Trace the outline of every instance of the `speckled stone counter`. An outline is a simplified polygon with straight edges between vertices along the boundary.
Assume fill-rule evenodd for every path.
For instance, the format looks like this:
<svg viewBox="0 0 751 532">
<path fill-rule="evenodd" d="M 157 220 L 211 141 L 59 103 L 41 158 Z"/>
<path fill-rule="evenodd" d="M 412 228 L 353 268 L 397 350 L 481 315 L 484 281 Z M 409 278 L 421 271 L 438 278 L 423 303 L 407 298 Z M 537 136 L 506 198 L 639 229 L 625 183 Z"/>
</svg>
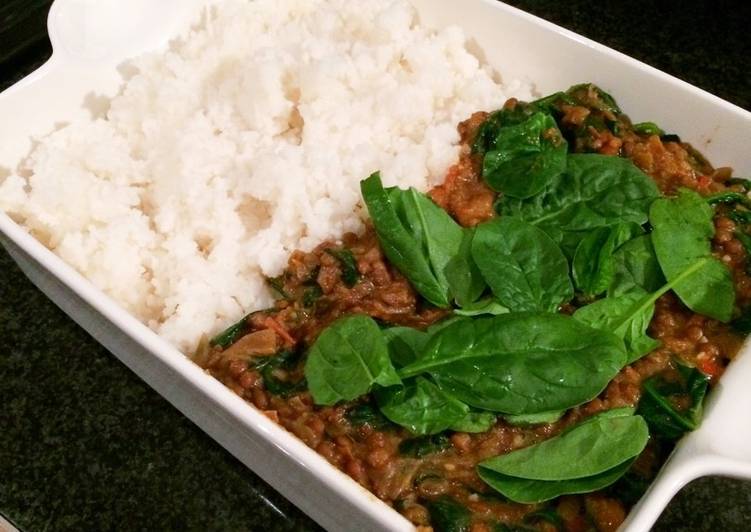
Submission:
<svg viewBox="0 0 751 532">
<path fill-rule="evenodd" d="M 188 421 L 64 315 L 26 280 L 4 251 L 0 253 L 0 513 L 25 531 L 94 530 L 317 530 L 316 525 Z M 518 0 L 511 3 L 624 52 L 751 110 L 751 7 L 738 8 L 734 2 L 672 2 L 669 9 L 656 2 L 558 2 L 551 0 Z M 655 528 L 660 531 L 751 531 L 751 483 L 710 477 L 691 484 L 674 500 Z M 34 68 L 50 53 L 43 31 L 47 0 L 28 1 L 8 0 L 0 8 L 0 90 Z M 23 33 L 8 30 L 22 16 Z"/>
</svg>

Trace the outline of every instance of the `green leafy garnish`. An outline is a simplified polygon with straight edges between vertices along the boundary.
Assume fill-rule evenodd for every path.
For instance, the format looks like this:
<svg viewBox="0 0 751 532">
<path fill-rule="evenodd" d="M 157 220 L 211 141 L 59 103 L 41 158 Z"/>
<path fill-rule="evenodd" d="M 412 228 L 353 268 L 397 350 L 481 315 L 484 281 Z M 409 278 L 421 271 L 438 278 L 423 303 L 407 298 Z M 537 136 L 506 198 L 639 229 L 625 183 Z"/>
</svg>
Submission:
<svg viewBox="0 0 751 532">
<path fill-rule="evenodd" d="M 487 432 L 495 424 L 497 419 L 495 415 L 489 412 L 483 412 L 471 411 L 465 415 L 465 417 L 452 424 L 449 428 L 450 430 L 458 432 L 477 433 Z"/>
<path fill-rule="evenodd" d="M 439 307 L 450 307 L 449 285 L 445 275 L 445 269 L 449 261 L 458 253 L 463 237 L 464 231 L 447 213 L 426 196 L 414 190 L 384 189 L 379 174 L 375 173 L 361 183 L 362 193 L 384 253 L 425 299 Z"/>
<path fill-rule="evenodd" d="M 616 259 L 613 252 L 626 242 L 643 233 L 640 225 L 633 223 L 621 223 L 608 227 L 596 228 L 583 238 L 576 249 L 572 265 L 573 277 L 577 287 L 584 295 L 590 297 L 602 294 L 609 288 L 615 279 L 616 269 Z"/>
<path fill-rule="evenodd" d="M 247 331 L 248 327 L 247 318 L 248 320 L 249 314 L 237 322 L 233 324 L 220 333 L 213 337 L 210 341 L 210 346 L 217 346 L 225 349 L 233 344 Z"/>
<path fill-rule="evenodd" d="M 660 195 L 655 182 L 635 166 L 630 160 L 616 157 L 592 154 L 569 154 L 566 172 L 537 195 L 524 200 L 503 196 L 497 203 L 496 208 L 501 215 L 519 217 L 541 228 L 557 241 L 562 241 L 567 236 L 576 236 L 576 244 L 592 229 L 630 222 L 641 225 L 647 221 L 650 204 Z"/>
<path fill-rule="evenodd" d="M 636 292 L 640 293 L 656 291 L 666 283 L 655 254 L 651 236 L 647 234 L 634 238 L 615 250 L 613 255 L 614 267 L 614 273 L 612 281 L 608 289 L 608 296 L 618 296 Z"/>
<path fill-rule="evenodd" d="M 653 227 L 652 240 L 657 258 L 667 281 L 676 281 L 672 289 L 690 309 L 700 314 L 726 322 L 730 320 L 735 300 L 735 293 L 732 278 L 728 267 L 712 255 L 711 240 L 714 235 L 713 213 L 711 208 L 700 195 L 687 189 L 681 189 L 677 197 L 656 200 L 650 208 L 650 222 Z"/>
<path fill-rule="evenodd" d="M 308 388 L 305 379 L 301 379 L 296 381 L 291 381 L 279 378 L 276 372 L 281 371 L 288 372 L 296 367 L 300 360 L 300 352 L 288 350 L 286 350 L 274 356 L 258 357 L 252 360 L 251 367 L 260 371 L 266 390 L 274 395 L 286 396 L 301 392 Z"/>
<path fill-rule="evenodd" d="M 654 314 L 656 298 L 665 291 L 650 295 L 636 291 L 624 295 L 602 299 L 578 309 L 574 314 L 575 318 L 595 328 L 612 332 L 624 340 L 628 353 L 627 363 L 630 364 L 660 346 L 660 342 L 648 336 L 646 332 Z"/>
<path fill-rule="evenodd" d="M 545 232 L 522 220 L 512 217 L 503 217 L 478 225 L 472 244 L 472 256 L 480 271 L 501 305 L 513 312 L 532 311 L 557 311 L 561 304 L 572 298 L 573 292 L 568 271 L 568 262 L 560 249 Z"/>
<path fill-rule="evenodd" d="M 305 373 L 311 394 L 317 404 L 331 405 L 343 400 L 352 400 L 370 391 L 373 384 L 384 386 L 399 385 L 401 382 L 390 360 L 386 342 L 378 326 L 372 318 L 362 315 L 353 315 L 338 320 L 324 330 L 309 351 L 305 367 Z"/>
<path fill-rule="evenodd" d="M 345 285 L 350 288 L 356 285 L 360 276 L 356 260 L 351 250 L 347 249 L 342 249 L 328 248 L 324 251 L 339 261 L 342 270 L 341 277 Z"/>
<path fill-rule="evenodd" d="M 404 440 L 400 443 L 398 448 L 400 455 L 405 456 L 419 458 L 444 451 L 451 447 L 451 443 L 448 437 L 444 434 L 435 434 L 437 435 L 426 436 Z"/>
<path fill-rule="evenodd" d="M 564 414 L 566 410 L 558 410 L 556 411 L 542 412 L 534 414 L 518 415 L 505 415 L 504 420 L 509 424 L 515 426 L 520 426 L 524 427 L 529 426 L 554 423 L 560 419 Z"/>
<path fill-rule="evenodd" d="M 376 390 L 375 395 L 382 413 L 391 421 L 405 427 L 414 434 L 419 435 L 435 434 L 444 431 L 465 418 L 469 412 L 469 407 L 465 404 L 447 394 L 426 378 L 418 377 L 408 381 L 402 386 L 395 386 Z"/>
<path fill-rule="evenodd" d="M 653 122 L 642 122 L 633 125 L 633 130 L 637 133 L 643 135 L 654 135 L 661 136 L 666 134 L 658 125 Z"/>
<path fill-rule="evenodd" d="M 475 228 L 466 228 L 460 246 L 455 256 L 450 259 L 445 268 L 445 275 L 448 282 L 452 296 L 459 307 L 466 308 L 472 306 L 483 293 L 487 286 L 472 256 L 472 243 L 475 233 Z"/>
<path fill-rule="evenodd" d="M 483 164 L 483 178 L 490 187 L 507 195 L 518 198 L 527 198 L 538 193 L 554 179 L 563 172 L 566 166 L 567 146 L 553 118 L 546 114 L 537 111 L 521 123 L 499 127 L 495 133 L 495 137 L 489 142 L 490 148 L 484 155 Z"/>
<path fill-rule="evenodd" d="M 399 371 L 400 377 L 406 378 L 425 373 L 431 374 L 438 386 L 461 401 L 476 408 L 511 414 L 531 414 L 569 408 L 587 401 L 598 395 L 623 366 L 626 360 L 626 352 L 622 341 L 611 333 L 596 330 L 568 316 L 556 314 L 513 313 L 498 316 L 459 320 L 436 333 L 427 344 L 421 358 Z"/>
<path fill-rule="evenodd" d="M 426 504 L 431 520 L 431 524 L 435 532 L 469 532 L 470 512 L 467 508 L 448 496 L 444 496 L 438 499 L 429 501 Z"/>
<path fill-rule="evenodd" d="M 346 419 L 354 426 L 368 425 L 375 430 L 381 430 L 394 426 L 380 411 L 370 404 L 359 404 L 348 409 L 345 415 Z"/>
<path fill-rule="evenodd" d="M 537 503 L 565 494 L 584 493 L 600 489 L 615 482 L 630 467 L 632 460 L 642 452 L 649 438 L 648 426 L 642 417 L 633 415 L 632 409 L 616 409 L 595 416 L 553 438 L 531 446 L 483 461 L 478 466 L 478 474 L 490 486 L 513 501 L 524 503 Z"/>
<path fill-rule="evenodd" d="M 685 432 L 696 430 L 701 420 L 703 408 L 703 402 L 709 383 L 709 377 L 695 368 L 690 367 L 677 363 L 678 379 L 668 380 L 661 374 L 650 378 L 643 382 L 643 395 L 638 406 L 638 413 L 644 417 L 654 435 L 670 440 L 678 440 Z M 688 406 L 680 409 L 676 407 L 676 402 L 682 398 L 688 399 Z"/>
</svg>

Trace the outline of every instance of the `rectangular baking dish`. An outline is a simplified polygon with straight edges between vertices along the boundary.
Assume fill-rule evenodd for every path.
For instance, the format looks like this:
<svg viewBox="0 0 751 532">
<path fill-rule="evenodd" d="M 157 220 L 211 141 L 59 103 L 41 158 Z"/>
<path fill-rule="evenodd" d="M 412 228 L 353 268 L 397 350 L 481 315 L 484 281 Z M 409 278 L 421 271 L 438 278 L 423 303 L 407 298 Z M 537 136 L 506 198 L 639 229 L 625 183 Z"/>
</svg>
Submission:
<svg viewBox="0 0 751 532">
<path fill-rule="evenodd" d="M 413 530 L 412 524 L 208 375 L 125 311 L 6 216 L 0 212 L 0 241 L 34 284 L 120 360 L 229 451 L 328 530 Z M 507 5 L 490 0 L 412 0 L 422 24 L 436 28 L 457 23 L 470 38 L 474 53 L 508 78 L 531 81 L 542 95 L 584 81 L 592 81 L 612 93 L 635 121 L 654 120 L 669 131 L 676 131 L 718 164 L 734 166 L 737 175 L 751 175 L 751 159 L 747 155 L 751 129 L 751 113 L 619 53 Z M 170 38 L 190 20 L 201 0 L 55 0 L 47 23 L 55 54 L 44 66 L 0 95 L 0 177 L 7 175 L 29 151 L 32 138 L 45 134 L 63 122 L 89 117 L 83 102 L 94 97 L 115 95 L 121 82 L 117 68 L 126 58 L 166 47 Z M 682 440 L 652 486 L 632 512 L 621 530 L 632 532 L 648 530 L 672 496 L 686 483 L 702 475 L 718 474 L 751 479 L 751 423 L 747 414 L 751 409 L 751 358 L 747 344 L 709 397 L 703 426 Z"/>
</svg>

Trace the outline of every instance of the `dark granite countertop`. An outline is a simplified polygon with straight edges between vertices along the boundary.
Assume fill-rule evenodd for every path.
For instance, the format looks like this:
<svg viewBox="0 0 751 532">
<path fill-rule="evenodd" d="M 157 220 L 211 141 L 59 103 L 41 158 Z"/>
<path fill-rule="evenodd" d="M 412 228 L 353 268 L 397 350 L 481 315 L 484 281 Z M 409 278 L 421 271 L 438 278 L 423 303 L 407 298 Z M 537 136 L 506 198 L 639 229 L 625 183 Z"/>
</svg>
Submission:
<svg viewBox="0 0 751 532">
<path fill-rule="evenodd" d="M 4 251 L 0 251 L 0 512 L 24 531 L 180 529 L 197 530 L 317 530 L 309 519 L 182 416 L 69 319 L 28 282 Z M 751 109 L 751 7 L 730 1 L 665 3 L 643 1 L 594 3 L 585 1 L 517 0 L 510 3 L 615 48 L 699 86 L 747 109 Z M 711 477 L 693 483 L 680 493 L 663 515 L 655 531 L 751 531 L 751 483 Z M 35 68 L 50 53 L 43 26 L 49 0 L 6 0 L 0 8 L 0 90 Z"/>
</svg>

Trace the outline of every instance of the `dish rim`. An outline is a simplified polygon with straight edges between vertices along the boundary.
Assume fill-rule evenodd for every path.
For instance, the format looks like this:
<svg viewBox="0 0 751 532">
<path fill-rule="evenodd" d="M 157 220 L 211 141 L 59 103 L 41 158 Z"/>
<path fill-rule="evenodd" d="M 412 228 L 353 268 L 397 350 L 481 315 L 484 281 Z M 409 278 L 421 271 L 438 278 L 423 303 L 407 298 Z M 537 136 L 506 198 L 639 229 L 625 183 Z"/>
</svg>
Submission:
<svg viewBox="0 0 751 532">
<path fill-rule="evenodd" d="M 0 233 L 95 310 L 109 322 L 183 378 L 208 399 L 227 412 L 247 429 L 270 442 L 280 452 L 292 457 L 298 466 L 311 471 L 340 497 L 359 510 L 393 530 L 413 530 L 412 525 L 396 511 L 330 463 L 296 437 L 202 370 L 187 357 L 122 308 L 117 303 L 32 236 L 4 212 L 0 211 Z M 751 112 L 677 78 L 601 44 L 514 7 L 494 0 L 477 0 L 519 18 L 606 55 L 619 62 L 627 62 L 648 74 L 678 85 L 696 96 L 751 120 Z M 60 51 L 60 37 L 54 22 L 55 17 L 62 5 L 71 0 L 54 0 L 48 18 L 48 29 L 54 53 L 42 66 L 1 93 L 0 99 L 23 90 L 57 69 L 64 68 L 70 57 Z M 721 461 L 711 464 L 705 461 L 704 466 L 684 467 L 686 474 L 671 478 L 676 487 L 671 496 L 687 482 L 704 474 L 716 472 L 737 473 L 736 464 Z M 651 523 L 663 508 L 663 503 Z"/>
</svg>

